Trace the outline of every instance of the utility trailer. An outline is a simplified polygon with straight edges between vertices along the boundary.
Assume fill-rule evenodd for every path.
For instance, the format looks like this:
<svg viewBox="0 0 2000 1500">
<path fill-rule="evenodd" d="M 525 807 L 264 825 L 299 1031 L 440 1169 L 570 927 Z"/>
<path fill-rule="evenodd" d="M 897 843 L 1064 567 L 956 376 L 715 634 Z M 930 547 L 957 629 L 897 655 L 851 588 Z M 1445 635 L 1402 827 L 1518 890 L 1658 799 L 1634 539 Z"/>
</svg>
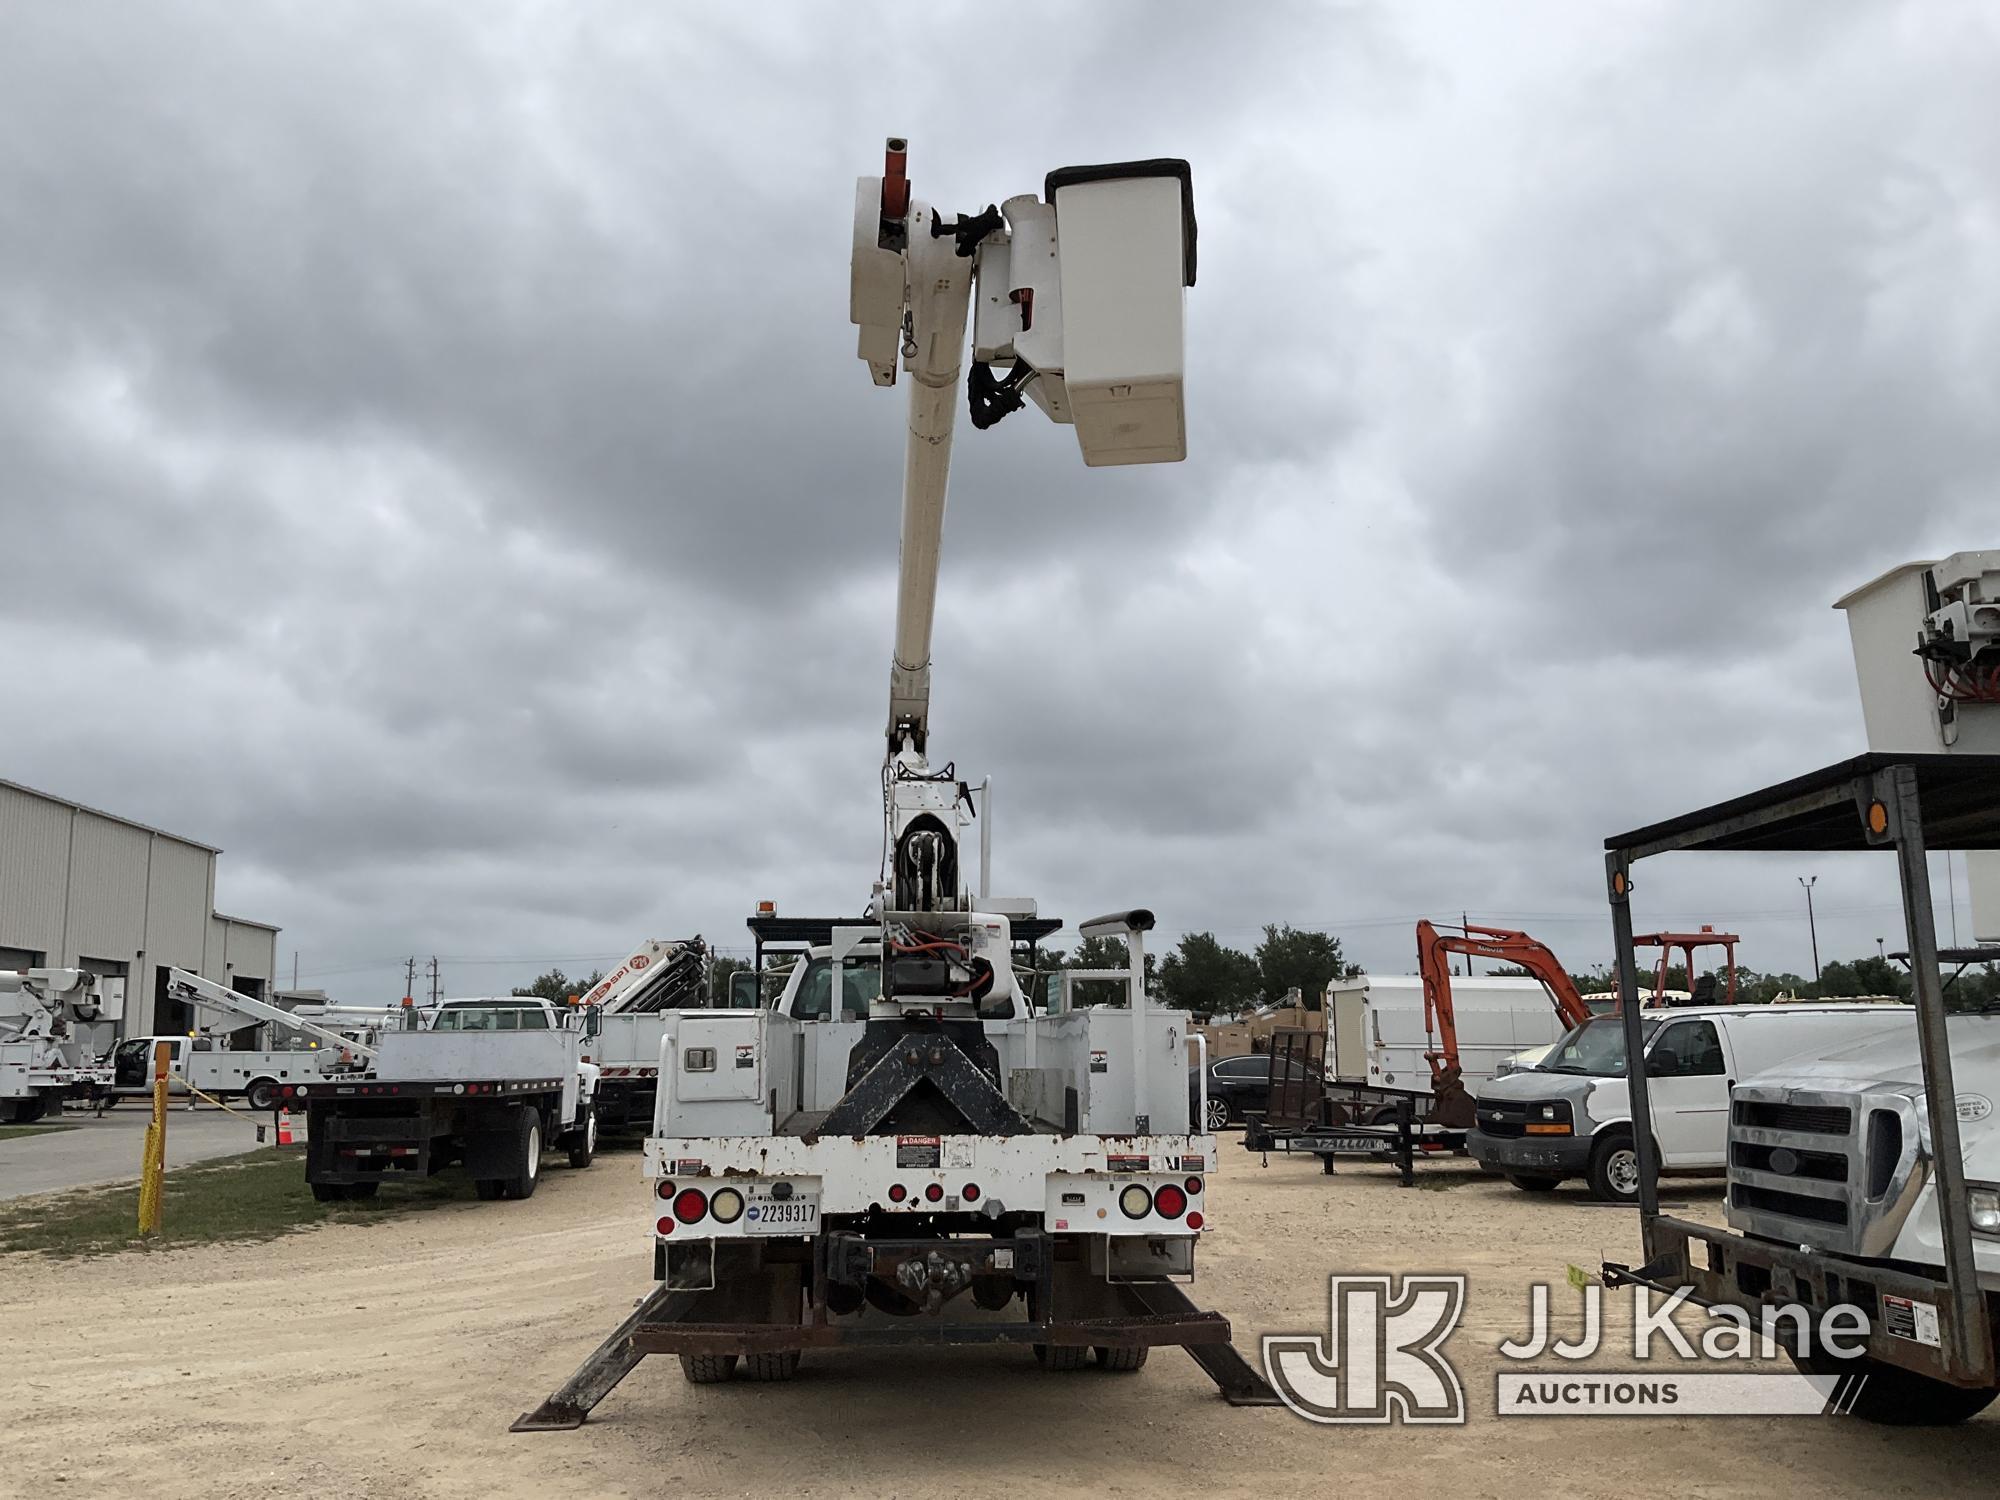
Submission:
<svg viewBox="0 0 2000 1500">
<path fill-rule="evenodd" d="M 307 1179 L 320 1202 L 373 1197 L 384 1181 L 424 1179 L 456 1166 L 472 1178 L 481 1200 L 530 1197 L 538 1185 L 544 1148 L 551 1145 L 566 1151 L 571 1167 L 588 1168 L 594 1156 L 598 1129 L 594 1107 L 596 1066 L 583 1060 L 595 1012 L 574 1012 L 531 997 L 448 1000 L 438 1007 L 428 1029 L 386 1031 L 376 1043 L 370 1072 L 366 1076 L 286 1085 L 279 1090 L 281 1107 L 305 1109 L 308 1125 Z"/>
<path fill-rule="evenodd" d="M 1334 1175 L 1336 1158 L 1386 1162 L 1397 1167 L 1403 1187 L 1413 1186 L 1415 1161 L 1432 1154 L 1463 1154 L 1467 1130 L 1462 1126 L 1443 1125 L 1428 1117 L 1434 1101 L 1426 1090 L 1341 1081 L 1327 1074 L 1325 1031 L 1284 1027 L 1270 1038 L 1267 1109 L 1248 1116 L 1241 1144 L 1252 1154 L 1312 1155 L 1320 1159 L 1325 1174 Z"/>
</svg>

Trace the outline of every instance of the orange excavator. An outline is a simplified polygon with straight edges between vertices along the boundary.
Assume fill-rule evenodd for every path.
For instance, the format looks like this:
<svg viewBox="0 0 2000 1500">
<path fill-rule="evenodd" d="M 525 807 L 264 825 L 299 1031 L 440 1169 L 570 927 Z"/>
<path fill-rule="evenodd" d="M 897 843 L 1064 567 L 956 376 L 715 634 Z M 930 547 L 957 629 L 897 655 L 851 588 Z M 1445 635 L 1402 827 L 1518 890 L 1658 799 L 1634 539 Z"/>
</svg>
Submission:
<svg viewBox="0 0 2000 1500">
<path fill-rule="evenodd" d="M 1424 1053 L 1432 1072 L 1433 1119 L 1442 1124 L 1469 1126 L 1472 1122 L 1472 1100 L 1463 1083 L 1452 994 L 1449 955 L 1458 954 L 1515 965 L 1540 981 L 1566 1026 L 1581 1025 L 1592 1014 L 1562 964 L 1542 942 L 1521 931 L 1468 925 L 1460 933 L 1440 932 L 1429 920 L 1420 920 L 1416 929 L 1420 973 L 1424 992 L 1426 1033 L 1436 1044 Z"/>
</svg>

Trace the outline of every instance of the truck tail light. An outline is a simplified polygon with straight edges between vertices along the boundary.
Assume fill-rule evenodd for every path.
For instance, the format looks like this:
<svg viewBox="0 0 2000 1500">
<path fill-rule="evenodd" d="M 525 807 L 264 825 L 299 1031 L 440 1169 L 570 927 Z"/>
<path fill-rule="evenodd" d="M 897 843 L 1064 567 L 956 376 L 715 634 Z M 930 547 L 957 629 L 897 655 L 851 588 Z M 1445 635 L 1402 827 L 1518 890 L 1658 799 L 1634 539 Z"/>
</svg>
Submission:
<svg viewBox="0 0 2000 1500">
<path fill-rule="evenodd" d="M 656 1223 L 656 1232 L 662 1236 L 669 1235 L 674 1231 L 675 1223 L 671 1216 L 661 1216 Z"/>
<path fill-rule="evenodd" d="M 1190 1198 L 1200 1195 L 1203 1190 L 1203 1183 L 1201 1177 L 1188 1177 L 1183 1187 Z"/>
<path fill-rule="evenodd" d="M 1153 1206 L 1153 1195 L 1147 1188 L 1138 1184 L 1133 1184 L 1124 1188 L 1119 1196 L 1119 1205 L 1122 1211 L 1128 1218 L 1137 1219 L 1145 1217 Z"/>
<path fill-rule="evenodd" d="M 961 1197 L 964 1202 L 970 1203 L 977 1202 L 981 1195 L 981 1191 L 977 1185 L 969 1183 L 963 1186 L 961 1190 Z"/>
<path fill-rule="evenodd" d="M 708 1205 L 707 1195 L 697 1188 L 689 1188 L 681 1191 L 673 1200 L 673 1215 L 684 1224 L 696 1223 L 707 1213 Z"/>
<path fill-rule="evenodd" d="M 887 1195 L 891 1202 L 902 1203 L 908 1196 L 907 1190 L 902 1184 L 898 1183 L 890 1186 L 887 1191 Z"/>
<path fill-rule="evenodd" d="M 657 1195 L 661 1201 L 671 1202 L 676 1192 L 675 1185 L 670 1181 L 662 1180 L 657 1184 Z"/>
<path fill-rule="evenodd" d="M 1204 1217 L 1198 1210 L 1186 1214 L 1185 1222 L 1190 1229 L 1200 1230 L 1205 1222 Z"/>
<path fill-rule="evenodd" d="M 708 1208 L 710 1214 L 717 1222 L 725 1225 L 736 1222 L 742 1215 L 745 1209 L 745 1200 L 741 1192 L 733 1188 L 723 1188 L 716 1191 L 709 1200 Z"/>
<path fill-rule="evenodd" d="M 944 1196 L 942 1186 L 936 1183 L 931 1183 L 924 1190 L 924 1195 L 927 1200 L 933 1203 L 940 1201 Z"/>
<path fill-rule="evenodd" d="M 1160 1186 L 1154 1194 L 1153 1205 L 1155 1212 L 1164 1217 L 1171 1219 L 1179 1218 L 1187 1209 L 1187 1196 L 1181 1187 L 1171 1183 Z"/>
</svg>

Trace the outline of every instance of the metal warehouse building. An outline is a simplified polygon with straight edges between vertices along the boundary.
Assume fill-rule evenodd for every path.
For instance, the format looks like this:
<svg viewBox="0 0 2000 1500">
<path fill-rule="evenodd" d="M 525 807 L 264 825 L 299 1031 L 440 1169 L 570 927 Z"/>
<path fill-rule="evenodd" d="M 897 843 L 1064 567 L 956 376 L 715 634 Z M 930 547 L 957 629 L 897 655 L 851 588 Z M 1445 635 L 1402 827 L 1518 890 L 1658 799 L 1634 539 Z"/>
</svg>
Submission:
<svg viewBox="0 0 2000 1500">
<path fill-rule="evenodd" d="M 269 997 L 275 972 L 276 926 L 217 913 L 214 902 L 218 848 L 0 779 L 0 968 L 75 967 L 127 979 L 123 1036 L 185 1031 L 185 1007 L 165 996 L 166 969 L 185 968 L 246 993 Z"/>
</svg>

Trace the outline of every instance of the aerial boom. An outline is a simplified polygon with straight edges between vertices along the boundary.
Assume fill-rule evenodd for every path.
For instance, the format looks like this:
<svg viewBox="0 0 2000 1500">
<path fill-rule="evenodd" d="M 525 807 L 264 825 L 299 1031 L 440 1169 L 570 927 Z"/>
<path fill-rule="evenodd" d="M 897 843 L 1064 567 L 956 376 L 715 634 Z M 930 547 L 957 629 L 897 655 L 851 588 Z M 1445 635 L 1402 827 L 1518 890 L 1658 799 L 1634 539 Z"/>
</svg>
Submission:
<svg viewBox="0 0 2000 1500">
<path fill-rule="evenodd" d="M 205 1033 L 236 1031 L 247 1025 L 268 1022 L 304 1033 L 322 1043 L 371 1060 L 377 1055 L 377 1049 L 312 1021 L 282 1007 L 222 986 L 190 971 L 174 968 L 167 975 L 168 995 L 189 1005 L 198 1018 L 197 1029 Z"/>
</svg>

